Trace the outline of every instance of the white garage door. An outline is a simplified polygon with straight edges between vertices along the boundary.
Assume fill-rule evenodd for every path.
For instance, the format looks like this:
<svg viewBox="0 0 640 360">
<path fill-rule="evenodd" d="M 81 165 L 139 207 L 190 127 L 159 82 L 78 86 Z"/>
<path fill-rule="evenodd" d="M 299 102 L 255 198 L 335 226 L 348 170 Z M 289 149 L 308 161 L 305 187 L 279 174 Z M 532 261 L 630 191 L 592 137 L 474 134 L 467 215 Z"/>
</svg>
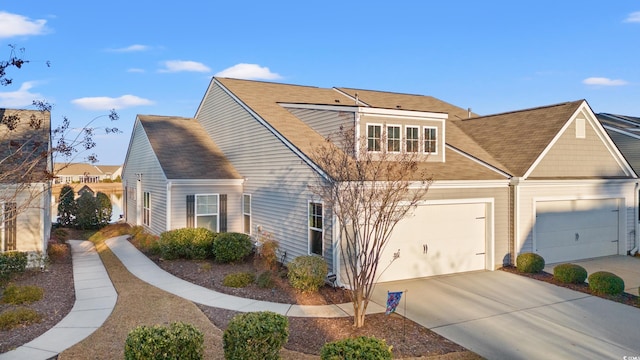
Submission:
<svg viewBox="0 0 640 360">
<path fill-rule="evenodd" d="M 423 205 L 418 207 L 412 216 L 401 221 L 395 228 L 391 239 L 382 256 L 378 271 L 380 276 L 378 281 L 390 281 L 479 270 L 485 269 L 486 203 L 467 204 Z M 399 253 L 399 258 L 392 262 L 395 253 Z"/>
<path fill-rule="evenodd" d="M 597 200 L 542 201 L 536 202 L 535 246 L 536 252 L 544 258 L 546 263 L 555 263 L 617 254 L 619 239 L 619 199 L 599 199 Z"/>
</svg>

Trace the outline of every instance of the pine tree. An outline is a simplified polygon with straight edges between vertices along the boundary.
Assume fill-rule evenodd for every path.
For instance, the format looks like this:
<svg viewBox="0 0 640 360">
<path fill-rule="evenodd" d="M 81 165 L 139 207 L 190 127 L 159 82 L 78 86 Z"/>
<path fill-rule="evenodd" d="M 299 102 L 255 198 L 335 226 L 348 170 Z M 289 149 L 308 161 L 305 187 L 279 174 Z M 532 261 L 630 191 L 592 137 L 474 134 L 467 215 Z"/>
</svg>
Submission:
<svg viewBox="0 0 640 360">
<path fill-rule="evenodd" d="M 58 207 L 58 214 L 57 221 L 60 225 L 64 227 L 70 226 L 74 223 L 75 216 L 77 209 L 75 198 L 75 193 L 72 187 L 68 185 L 64 185 L 60 191 L 60 195 Z"/>
</svg>

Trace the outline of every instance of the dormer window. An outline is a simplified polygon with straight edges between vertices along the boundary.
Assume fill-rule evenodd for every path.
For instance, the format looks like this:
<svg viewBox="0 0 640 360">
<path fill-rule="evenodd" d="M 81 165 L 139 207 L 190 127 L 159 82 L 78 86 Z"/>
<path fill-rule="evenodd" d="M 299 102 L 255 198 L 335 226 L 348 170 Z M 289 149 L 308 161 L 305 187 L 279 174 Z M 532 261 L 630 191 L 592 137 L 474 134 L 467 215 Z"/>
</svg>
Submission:
<svg viewBox="0 0 640 360">
<path fill-rule="evenodd" d="M 433 127 L 424 127 L 424 149 L 423 149 L 425 153 L 437 153 L 437 128 Z"/>
<path fill-rule="evenodd" d="M 381 151 L 381 125 L 371 124 L 367 124 L 367 147 L 368 151 L 373 151 L 377 152 Z"/>
<path fill-rule="evenodd" d="M 396 125 L 388 125 L 387 128 L 387 151 L 392 152 L 401 152 L 401 127 Z"/>
</svg>

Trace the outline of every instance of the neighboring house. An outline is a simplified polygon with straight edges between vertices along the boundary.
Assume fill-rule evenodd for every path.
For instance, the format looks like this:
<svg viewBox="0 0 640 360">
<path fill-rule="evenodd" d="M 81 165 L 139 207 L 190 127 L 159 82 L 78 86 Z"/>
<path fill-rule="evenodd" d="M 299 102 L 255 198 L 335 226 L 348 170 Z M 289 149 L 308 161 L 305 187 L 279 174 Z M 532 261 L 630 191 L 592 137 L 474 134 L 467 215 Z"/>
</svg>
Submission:
<svg viewBox="0 0 640 360">
<path fill-rule="evenodd" d="M 609 135 L 625 157 L 637 174 L 640 174 L 640 118 L 636 117 L 603 113 L 598 113 L 596 115 Z"/>
<path fill-rule="evenodd" d="M 98 165 L 83 163 L 54 163 L 54 172 L 56 176 L 55 181 L 56 184 L 85 183 L 95 183 L 107 180 L 114 180 L 122 174 L 122 166 L 118 165 Z"/>
<path fill-rule="evenodd" d="M 46 111 L 0 109 L 0 251 L 45 252 L 51 229 L 51 178 L 52 170 L 50 122 L 50 113 Z"/>
<path fill-rule="evenodd" d="M 398 251 L 401 256 L 378 279 L 385 281 L 486 269 L 492 270 L 513 262 L 518 252 L 539 252 L 549 263 L 615 254 L 624 254 L 636 244 L 636 192 L 637 177 L 584 100 L 482 117 L 432 97 L 345 88 L 320 88 L 214 77 L 193 119 L 139 115 L 136 119 L 123 170 L 126 222 L 145 226 L 152 234 L 187 226 L 204 226 L 219 231 L 243 231 L 253 235 L 262 230 L 273 234 L 287 254 L 286 262 L 299 255 L 316 254 L 325 258 L 332 273 L 340 273 L 339 232 L 329 209 L 308 188 L 326 174 L 313 160 L 313 150 L 342 127 L 355 127 L 357 133 L 369 136 L 373 145 L 379 133 L 396 134 L 392 142 L 428 154 L 421 165 L 435 179 L 425 198 L 412 215 L 397 225 L 382 260 L 384 269 Z"/>
</svg>

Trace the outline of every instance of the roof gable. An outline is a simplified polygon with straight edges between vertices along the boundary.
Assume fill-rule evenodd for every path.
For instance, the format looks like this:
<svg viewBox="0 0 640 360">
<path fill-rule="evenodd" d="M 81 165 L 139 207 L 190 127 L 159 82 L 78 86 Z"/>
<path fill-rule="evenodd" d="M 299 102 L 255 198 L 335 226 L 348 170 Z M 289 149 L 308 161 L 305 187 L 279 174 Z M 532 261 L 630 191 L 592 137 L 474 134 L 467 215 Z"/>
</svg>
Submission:
<svg viewBox="0 0 640 360">
<path fill-rule="evenodd" d="M 224 156 L 220 150 L 198 122 L 191 118 L 145 115 L 139 115 L 138 118 L 148 138 L 154 153 L 167 179 L 241 179 L 240 175 Z"/>
</svg>

